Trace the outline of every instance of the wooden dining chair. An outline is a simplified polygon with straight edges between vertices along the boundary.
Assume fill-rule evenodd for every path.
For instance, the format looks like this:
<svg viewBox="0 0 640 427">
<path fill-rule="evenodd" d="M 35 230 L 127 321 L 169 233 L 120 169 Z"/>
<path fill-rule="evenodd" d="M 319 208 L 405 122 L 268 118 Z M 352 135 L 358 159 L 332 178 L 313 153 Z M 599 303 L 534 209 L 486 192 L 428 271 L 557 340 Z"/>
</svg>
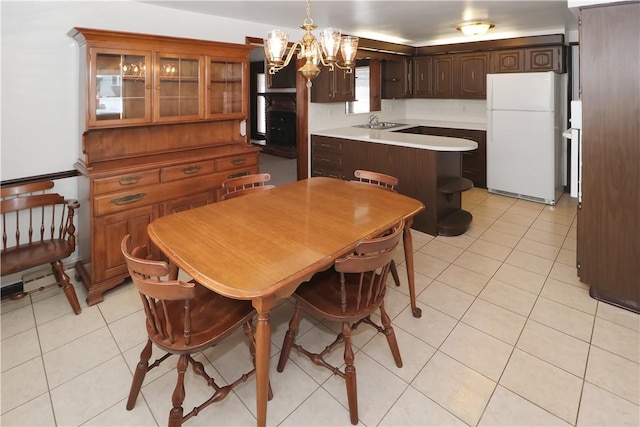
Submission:
<svg viewBox="0 0 640 427">
<path fill-rule="evenodd" d="M 390 319 L 384 307 L 385 284 L 394 252 L 402 234 L 404 224 L 401 220 L 384 236 L 361 241 L 356 245 L 354 253 L 337 259 L 332 268 L 315 274 L 310 281 L 300 285 L 293 295 L 296 301 L 295 309 L 285 336 L 277 368 L 278 372 L 282 372 L 285 366 L 292 348 L 305 355 L 315 364 L 326 368 L 345 379 L 351 423 L 358 424 L 357 384 L 354 352 L 351 343 L 351 331 L 362 323 L 367 323 L 386 336 L 396 366 L 402 367 L 402 360 Z M 336 339 L 319 353 L 313 353 L 295 341 L 303 308 L 315 316 L 342 324 L 342 328 Z M 344 342 L 344 358 L 345 366 L 343 370 L 331 365 L 325 360 L 325 356 L 337 345 Z M 377 325 L 370 317 L 379 308 L 382 326 Z"/>
<path fill-rule="evenodd" d="M 270 173 L 260 173 L 256 174 L 252 174 L 228 179 L 222 183 L 222 192 L 221 199 L 224 200 L 252 193 L 271 189 L 276 187 L 274 185 L 266 184 L 271 178 Z"/>
<path fill-rule="evenodd" d="M 169 280 L 163 277 L 169 275 L 169 265 L 163 261 L 148 260 L 149 253 L 145 245 L 130 249 L 131 239 L 130 235 L 126 235 L 121 242 L 121 249 L 126 261 L 129 273 L 140 295 L 146 317 L 146 325 L 148 340 L 140 355 L 140 360 L 137 364 L 126 407 L 128 411 L 133 409 L 138 395 L 147 372 L 157 366 L 172 354 L 179 355 L 177 366 L 178 379 L 172 397 L 173 408 L 170 410 L 168 426 L 172 427 L 179 426 L 211 404 L 225 398 L 232 389 L 252 376 L 255 372 L 255 341 L 251 322 L 255 312 L 250 301 L 230 299 L 211 291 L 194 281 Z M 206 373 L 203 365 L 191 356 L 210 347 L 242 327 L 249 340 L 250 352 L 253 368 L 228 385 L 220 386 Z M 182 406 L 185 396 L 184 380 L 186 370 L 190 363 L 194 373 L 204 378 L 209 386 L 213 389 L 211 397 L 184 416 Z M 152 354 L 152 343 L 167 353 L 149 366 L 149 360 Z M 273 396 L 269 386 L 269 400 Z"/>
<path fill-rule="evenodd" d="M 396 192 L 395 188 L 398 184 L 398 179 L 393 176 L 373 171 L 363 170 L 355 170 L 354 175 L 358 179 L 356 181 L 379 186 L 388 190 Z M 390 271 L 396 286 L 400 286 L 400 281 L 395 261 L 392 261 Z"/>
</svg>

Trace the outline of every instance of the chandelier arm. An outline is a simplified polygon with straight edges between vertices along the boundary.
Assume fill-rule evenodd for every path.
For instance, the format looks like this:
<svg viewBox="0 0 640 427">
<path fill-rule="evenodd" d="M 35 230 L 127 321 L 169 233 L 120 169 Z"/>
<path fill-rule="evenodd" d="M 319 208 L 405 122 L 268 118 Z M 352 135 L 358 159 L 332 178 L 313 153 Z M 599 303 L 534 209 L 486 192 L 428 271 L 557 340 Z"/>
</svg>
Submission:
<svg viewBox="0 0 640 427">
<path fill-rule="evenodd" d="M 351 66 L 342 66 L 338 63 L 337 62 L 333 65 L 339 69 L 344 70 L 346 70 L 347 74 L 349 74 L 353 72 L 353 65 Z"/>
<path fill-rule="evenodd" d="M 290 63 L 291 59 L 298 48 L 301 48 L 301 43 L 299 42 L 295 42 L 291 47 L 288 54 L 287 55 L 284 60 L 283 64 L 279 66 L 274 64 L 270 65 L 269 70 L 269 74 L 274 74 L 284 68 Z"/>
</svg>

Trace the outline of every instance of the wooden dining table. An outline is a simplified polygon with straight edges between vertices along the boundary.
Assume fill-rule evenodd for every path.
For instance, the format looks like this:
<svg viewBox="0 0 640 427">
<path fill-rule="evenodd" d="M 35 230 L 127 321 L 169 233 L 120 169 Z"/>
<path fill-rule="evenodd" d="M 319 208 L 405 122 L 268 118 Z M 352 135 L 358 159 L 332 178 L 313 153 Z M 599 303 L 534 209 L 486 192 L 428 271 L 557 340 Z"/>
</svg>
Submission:
<svg viewBox="0 0 640 427">
<path fill-rule="evenodd" d="M 412 217 L 425 208 L 420 201 L 370 185 L 323 177 L 315 177 L 277 187 L 273 189 L 204 206 L 157 218 L 147 228 L 152 241 L 169 259 L 171 263 L 214 292 L 236 299 L 250 300 L 257 312 L 256 329 L 256 374 L 257 426 L 266 426 L 271 330 L 270 311 L 278 301 L 291 295 L 300 284 L 310 279 L 313 274 L 331 266 L 335 259 L 354 250 L 357 241 L 383 233 L 402 218 L 406 224 L 403 238 L 412 311 L 419 318 L 420 312 L 416 305 L 413 271 L 413 250 L 410 229 Z"/>
</svg>

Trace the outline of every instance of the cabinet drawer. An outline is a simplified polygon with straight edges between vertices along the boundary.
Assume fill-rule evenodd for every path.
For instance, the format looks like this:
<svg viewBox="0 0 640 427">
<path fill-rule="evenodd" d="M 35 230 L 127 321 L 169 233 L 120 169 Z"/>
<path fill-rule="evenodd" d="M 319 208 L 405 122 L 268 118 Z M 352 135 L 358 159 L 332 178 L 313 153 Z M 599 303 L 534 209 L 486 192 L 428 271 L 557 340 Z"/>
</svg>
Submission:
<svg viewBox="0 0 640 427">
<path fill-rule="evenodd" d="M 155 169 L 128 174 L 94 180 L 93 185 L 94 194 L 97 195 L 117 191 L 128 190 L 142 186 L 160 183 L 159 175 L 159 171 Z"/>
<path fill-rule="evenodd" d="M 344 179 L 342 170 L 322 167 L 315 167 L 315 165 L 312 169 L 312 176 L 316 177 L 320 176 L 323 177 L 327 177 L 339 179 Z"/>
<path fill-rule="evenodd" d="M 318 153 L 342 153 L 342 141 L 337 139 L 327 138 L 329 137 L 322 137 L 314 136 L 312 142 L 312 150 L 313 154 Z"/>
<path fill-rule="evenodd" d="M 253 166 L 258 164 L 258 158 L 256 154 L 248 154 L 246 155 L 229 157 L 216 159 L 215 162 L 215 167 L 216 171 L 223 171 L 240 168 L 248 166 Z"/>
<path fill-rule="evenodd" d="M 209 160 L 207 161 L 188 163 L 170 167 L 163 168 L 161 171 L 162 182 L 166 182 L 190 178 L 195 176 L 213 173 L 215 171 L 214 160 Z"/>
<path fill-rule="evenodd" d="M 333 153 L 327 153 L 319 152 L 313 153 L 312 162 L 312 168 L 324 168 L 329 167 L 333 168 L 342 169 L 342 155 Z"/>
</svg>

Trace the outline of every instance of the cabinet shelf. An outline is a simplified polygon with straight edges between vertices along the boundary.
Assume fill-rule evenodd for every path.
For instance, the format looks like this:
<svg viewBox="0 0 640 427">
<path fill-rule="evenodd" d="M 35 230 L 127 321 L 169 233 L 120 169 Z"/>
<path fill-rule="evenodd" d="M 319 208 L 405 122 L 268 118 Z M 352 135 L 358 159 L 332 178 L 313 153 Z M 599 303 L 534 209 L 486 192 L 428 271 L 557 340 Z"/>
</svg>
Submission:
<svg viewBox="0 0 640 427">
<path fill-rule="evenodd" d="M 461 177 L 457 177 L 452 179 L 442 186 L 438 187 L 438 192 L 448 195 L 451 195 L 465 191 L 474 187 L 473 182 L 469 179 Z"/>
</svg>

